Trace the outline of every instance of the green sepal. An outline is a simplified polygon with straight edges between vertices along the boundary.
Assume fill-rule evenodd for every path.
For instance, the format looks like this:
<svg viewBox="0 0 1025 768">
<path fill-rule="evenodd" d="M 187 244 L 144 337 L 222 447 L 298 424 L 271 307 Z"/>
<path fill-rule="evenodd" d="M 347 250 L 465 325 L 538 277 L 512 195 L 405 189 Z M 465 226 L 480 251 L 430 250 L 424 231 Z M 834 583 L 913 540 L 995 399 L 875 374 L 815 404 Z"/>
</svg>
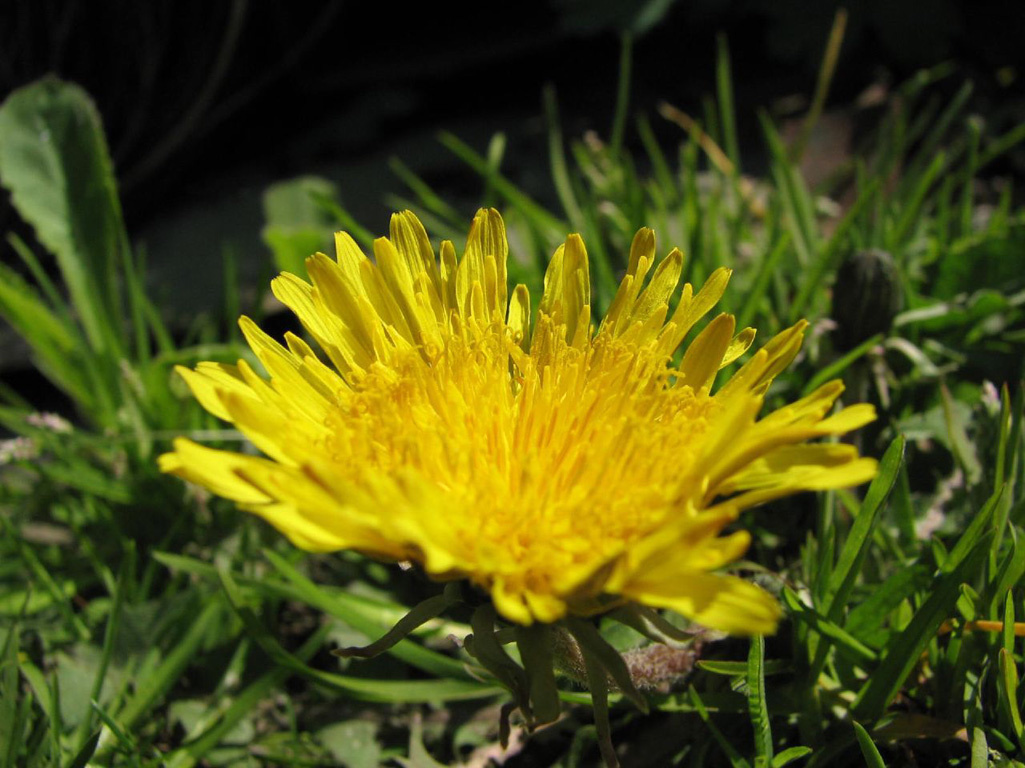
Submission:
<svg viewBox="0 0 1025 768">
<path fill-rule="evenodd" d="M 663 644 L 668 644 L 672 642 L 689 644 L 702 637 L 709 635 L 707 630 L 682 629 L 673 625 L 654 609 L 634 603 L 630 603 L 617 608 L 607 614 L 611 618 L 633 629 L 651 641 Z"/>
<path fill-rule="evenodd" d="M 607 668 L 593 653 L 581 644 L 581 654 L 584 661 L 588 685 L 591 693 L 593 710 L 598 743 L 603 760 L 608 768 L 618 768 L 619 764 L 612 740 L 608 701 L 609 685 L 609 680 Z"/>
<path fill-rule="evenodd" d="M 553 646 L 550 626 L 536 623 L 529 626 L 515 626 L 515 636 L 522 663 L 526 673 L 534 726 L 556 721 L 561 711 L 559 692 L 555 680 Z"/>
<path fill-rule="evenodd" d="M 595 663 L 599 664 L 617 685 L 623 694 L 633 702 L 646 715 L 649 710 L 648 703 L 637 689 L 624 659 L 600 634 L 594 625 L 586 621 L 568 616 L 564 621 L 567 628 L 579 644 L 587 665 L 589 682 L 591 677 L 591 667 Z"/>
<path fill-rule="evenodd" d="M 382 637 L 367 646 L 338 649 L 331 651 L 334 655 L 344 658 L 372 658 L 388 650 L 407 637 L 414 631 L 425 623 L 437 617 L 453 605 L 461 601 L 460 591 L 457 584 L 449 583 L 442 594 L 426 599 L 413 608 Z"/>
<path fill-rule="evenodd" d="M 526 721 L 532 724 L 532 716 L 529 697 L 529 686 L 526 673 L 506 652 L 496 636 L 494 625 L 496 614 L 493 605 L 485 603 L 476 608 L 471 618 L 472 634 L 466 637 L 464 644 L 466 651 L 472 656 L 505 687 L 511 692 Z"/>
</svg>

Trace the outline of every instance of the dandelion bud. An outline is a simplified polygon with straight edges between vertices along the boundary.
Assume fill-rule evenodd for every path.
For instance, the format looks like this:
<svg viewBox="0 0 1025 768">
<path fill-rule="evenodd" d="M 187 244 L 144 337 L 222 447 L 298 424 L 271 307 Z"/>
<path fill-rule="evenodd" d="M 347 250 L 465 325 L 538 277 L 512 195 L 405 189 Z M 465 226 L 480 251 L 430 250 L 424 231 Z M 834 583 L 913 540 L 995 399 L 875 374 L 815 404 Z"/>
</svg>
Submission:
<svg viewBox="0 0 1025 768">
<path fill-rule="evenodd" d="M 878 249 L 870 249 L 853 253 L 840 265 L 833 291 L 832 318 L 837 326 L 833 335 L 836 347 L 841 350 L 849 350 L 876 334 L 888 332 L 895 317 L 903 307 L 903 294 L 899 273 L 892 257 L 888 252 Z"/>
</svg>

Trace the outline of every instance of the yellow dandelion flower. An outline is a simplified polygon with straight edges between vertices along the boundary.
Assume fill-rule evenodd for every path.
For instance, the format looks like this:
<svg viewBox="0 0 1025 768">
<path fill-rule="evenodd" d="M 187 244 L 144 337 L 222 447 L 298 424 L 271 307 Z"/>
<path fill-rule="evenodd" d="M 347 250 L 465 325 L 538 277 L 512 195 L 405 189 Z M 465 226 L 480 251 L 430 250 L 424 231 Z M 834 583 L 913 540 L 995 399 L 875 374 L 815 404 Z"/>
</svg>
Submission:
<svg viewBox="0 0 1025 768">
<path fill-rule="evenodd" d="M 373 261 L 343 232 L 336 236 L 337 260 L 318 253 L 306 260 L 311 283 L 286 272 L 272 282 L 274 295 L 296 314 L 327 360 L 293 333 L 280 345 L 243 316 L 240 326 L 269 380 L 246 364 L 203 363 L 181 373 L 205 409 L 236 426 L 267 458 L 222 451 L 179 438 L 160 466 L 258 514 L 307 551 L 354 549 L 379 558 L 416 561 L 435 580 L 467 579 L 489 593 L 499 614 L 516 624 L 552 623 L 568 615 L 588 615 L 621 602 L 671 609 L 708 627 L 734 633 L 770 633 L 781 613 L 772 596 L 740 578 L 719 571 L 743 555 L 751 539 L 746 531 L 722 533 L 746 507 L 800 491 L 854 486 L 872 478 L 877 464 L 846 444 L 806 442 L 856 429 L 875 418 L 871 405 L 857 405 L 833 412 L 843 385 L 837 380 L 759 420 L 766 389 L 798 352 L 806 325 L 803 321 L 772 339 L 717 388 L 717 372 L 747 352 L 756 332 L 736 329 L 733 316 L 721 313 L 707 324 L 673 366 L 674 351 L 725 291 L 731 271 L 717 269 L 697 293 L 686 283 L 670 317 L 669 307 L 681 275 L 683 255 L 676 249 L 656 265 L 654 233 L 644 228 L 633 239 L 627 272 L 604 319 L 592 325 L 588 259 L 582 238 L 571 234 L 550 260 L 536 318 L 524 285 L 507 294 L 507 242 L 503 220 L 493 209 L 475 215 L 461 260 L 446 240 L 437 258 L 421 222 L 409 211 L 392 216 L 390 237 L 375 240 Z"/>
</svg>

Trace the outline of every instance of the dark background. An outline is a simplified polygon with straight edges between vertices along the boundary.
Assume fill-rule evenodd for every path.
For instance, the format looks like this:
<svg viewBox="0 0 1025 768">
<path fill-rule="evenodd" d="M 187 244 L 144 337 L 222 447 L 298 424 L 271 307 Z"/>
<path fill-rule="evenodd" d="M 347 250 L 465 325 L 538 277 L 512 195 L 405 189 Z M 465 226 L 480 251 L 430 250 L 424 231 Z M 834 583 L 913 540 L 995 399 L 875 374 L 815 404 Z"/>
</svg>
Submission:
<svg viewBox="0 0 1025 768">
<path fill-rule="evenodd" d="M 647 112 L 667 147 L 680 141 L 681 131 L 653 114 L 661 99 L 699 115 L 702 95 L 713 92 L 717 32 L 729 38 L 745 170 L 757 173 L 761 148 L 755 107 L 801 106 L 812 91 L 837 3 L 808 0 L 654 0 L 629 4 L 612 0 L 550 0 L 534 3 L 255 2 L 37 0 L 5 3 L 0 11 L 0 95 L 49 72 L 82 84 L 94 97 L 105 122 L 131 234 L 150 251 L 157 298 L 182 312 L 194 312 L 221 296 L 220 269 L 224 248 L 236 249 L 245 280 L 261 280 L 270 260 L 258 234 L 262 225 L 260 196 L 267 183 L 310 172 L 337 182 L 343 202 L 367 228 L 382 233 L 387 225 L 386 193 L 403 189 L 387 166 L 389 156 L 399 157 L 470 214 L 479 202 L 481 183 L 435 140 L 437 130 L 447 128 L 479 149 L 500 129 L 510 138 L 503 170 L 542 201 L 552 201 L 540 95 L 546 83 L 556 86 L 565 135 L 577 138 L 590 128 L 607 138 L 611 126 L 622 32 L 634 34 L 631 113 Z M 968 77 L 976 83 L 973 106 L 995 131 L 1025 119 L 1025 1 L 854 0 L 843 4 L 851 15 L 829 103 L 841 116 L 871 84 L 896 84 L 922 67 L 953 60 L 958 72 L 939 88 L 952 92 Z M 0 208 L 0 229 L 19 226 L 6 201 Z"/>
</svg>

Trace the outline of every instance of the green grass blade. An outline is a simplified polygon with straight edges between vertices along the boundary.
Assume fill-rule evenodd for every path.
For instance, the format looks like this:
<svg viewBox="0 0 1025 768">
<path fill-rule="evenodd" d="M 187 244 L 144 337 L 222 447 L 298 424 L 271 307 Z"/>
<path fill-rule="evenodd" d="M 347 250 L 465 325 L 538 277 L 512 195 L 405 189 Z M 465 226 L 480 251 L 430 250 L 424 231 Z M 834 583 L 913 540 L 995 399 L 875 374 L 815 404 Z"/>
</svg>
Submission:
<svg viewBox="0 0 1025 768">
<path fill-rule="evenodd" d="M 94 393 L 82 371 L 81 347 L 83 343 L 80 333 L 74 325 L 46 306 L 31 287 L 11 269 L 0 263 L 0 315 L 31 347 L 37 364 L 42 372 L 71 397 L 87 412 L 92 412 L 96 402 Z"/>
<path fill-rule="evenodd" d="M 633 38 L 631 32 L 623 32 L 621 44 L 616 100 L 610 142 L 610 153 L 614 158 L 619 156 L 622 148 L 629 107 L 630 86 L 631 82 Z"/>
<path fill-rule="evenodd" d="M 51 308 L 58 312 L 66 322 L 71 317 L 67 310 L 66 301 L 32 250 L 17 233 L 12 232 L 7 234 L 7 241 L 29 271 L 36 285 L 43 293 Z"/>
<path fill-rule="evenodd" d="M 819 612 L 803 603 L 799 597 L 791 590 L 785 587 L 783 591 L 783 601 L 789 609 L 794 619 L 806 625 L 823 636 L 831 640 L 838 651 L 855 663 L 863 665 L 877 661 L 878 654 L 834 622 L 827 618 Z"/>
<path fill-rule="evenodd" d="M 321 671 L 311 667 L 281 647 L 259 620 L 253 610 L 246 604 L 238 587 L 227 570 L 218 570 L 223 590 L 231 605 L 251 636 L 274 662 L 313 681 L 348 694 L 355 698 L 368 701 L 406 703 L 490 698 L 504 690 L 495 686 L 468 680 L 378 680 L 345 676 Z"/>
<path fill-rule="evenodd" d="M 938 151 L 927 168 L 916 180 L 910 191 L 909 199 L 904 205 L 897 223 L 886 244 L 889 251 L 898 254 L 904 251 L 904 244 L 916 225 L 920 224 L 923 218 L 923 207 L 936 181 L 947 165 L 947 157 L 944 152 Z"/>
<path fill-rule="evenodd" d="M 191 768 L 219 745 L 230 732 L 265 699 L 284 683 L 292 671 L 284 667 L 278 667 L 266 673 L 237 694 L 226 709 L 217 716 L 215 722 L 200 733 L 187 736 L 187 743 L 166 758 L 167 768 Z M 296 658 L 305 663 L 322 647 L 331 628 L 331 624 L 324 624 L 311 635 L 295 653 Z"/>
<path fill-rule="evenodd" d="M 441 143 L 492 185 L 496 192 L 510 204 L 515 207 L 540 231 L 558 237 L 563 237 L 569 231 L 565 223 L 551 214 L 489 165 L 487 160 L 456 136 L 446 131 L 438 135 Z"/>
<path fill-rule="evenodd" d="M 789 232 L 783 232 L 776 241 L 767 255 L 761 258 L 751 287 L 744 299 L 737 317 L 737 328 L 748 328 L 761 311 L 762 303 L 769 294 L 770 281 L 778 269 L 783 257 L 791 244 L 791 236 Z"/>
<path fill-rule="evenodd" d="M 853 363 L 865 355 L 882 341 L 882 334 L 876 334 L 863 342 L 827 366 L 820 369 L 815 375 L 811 377 L 802 389 L 802 396 L 808 395 L 819 387 L 831 380 L 837 378 Z"/>
<path fill-rule="evenodd" d="M 811 748 L 803 746 L 796 746 L 787 748 L 775 755 L 771 763 L 771 768 L 783 768 L 792 762 L 808 756 L 814 751 Z"/>
<path fill-rule="evenodd" d="M 1012 423 L 1020 423 L 1022 417 L 1013 409 L 1008 388 L 1005 382 L 1001 390 L 1001 411 L 999 419 L 999 434 L 997 444 L 997 451 L 995 471 L 995 483 L 1000 484 L 1006 482 L 1009 478 L 1008 468 L 1014 468 L 1013 455 L 1017 442 L 1011 440 Z M 1011 457 L 1007 456 L 1010 447 Z"/>
<path fill-rule="evenodd" d="M 340 228 L 347 232 L 365 249 L 372 252 L 374 237 L 373 233 L 361 225 L 343 205 L 337 200 L 327 196 L 316 194 L 311 194 L 312 198 L 327 212 L 331 215 Z"/>
<path fill-rule="evenodd" d="M 422 179 L 397 157 L 391 157 L 389 161 L 389 167 L 416 196 L 420 203 L 426 208 L 447 221 L 450 226 L 465 226 L 463 218 L 456 210 L 444 200 Z"/>
<path fill-rule="evenodd" d="M 986 555 L 985 539 L 979 537 L 975 546 L 947 570 L 941 571 L 924 603 L 915 613 L 910 623 L 903 631 L 893 637 L 884 650 L 879 664 L 859 691 L 852 706 L 853 714 L 861 720 L 873 722 L 880 717 L 901 688 L 926 646 L 935 635 L 941 624 L 954 613 L 961 583 L 970 578 Z M 954 559 L 953 552 L 947 563 Z"/>
<path fill-rule="evenodd" d="M 767 113 L 761 112 L 759 116 L 770 154 L 772 175 L 776 185 L 782 207 L 785 224 L 793 236 L 793 242 L 798 259 L 803 268 L 812 263 L 814 255 L 818 250 L 818 238 L 814 215 L 814 206 L 805 183 L 798 170 L 791 162 L 777 130 Z"/>
<path fill-rule="evenodd" d="M 26 660 L 19 664 L 19 672 L 25 679 L 35 699 L 45 714 L 47 722 L 46 729 L 51 737 L 50 744 L 53 755 L 57 756 L 61 755 L 61 748 L 60 739 L 62 728 L 58 689 L 56 685 L 52 686 L 48 685 L 42 672 L 33 664 Z"/>
<path fill-rule="evenodd" d="M 962 188 L 960 204 L 960 237 L 967 237 L 973 233 L 973 217 L 975 197 L 975 175 L 978 169 L 979 147 L 981 136 L 981 127 L 977 119 L 970 119 L 967 124 L 968 142 L 968 152 L 967 161 L 964 165 L 962 175 Z"/>
<path fill-rule="evenodd" d="M 726 738 L 722 732 L 713 721 L 701 697 L 692 685 L 687 691 L 695 710 L 710 732 L 713 738 L 725 754 L 732 768 L 752 768 L 747 760 L 740 755 L 730 740 Z"/>
<path fill-rule="evenodd" d="M 31 576 L 50 596 L 68 628 L 75 638 L 85 640 L 90 638 L 91 632 L 79 614 L 73 611 L 64 592 L 53 576 L 28 544 L 21 537 L 11 521 L 5 516 L 0 516 L 0 526 L 9 540 L 13 542 L 16 551 Z"/>
<path fill-rule="evenodd" d="M 563 144 L 563 138 L 559 122 L 557 101 L 554 88 L 550 85 L 544 89 L 544 100 L 550 165 L 553 185 L 571 226 L 576 232 L 584 229 L 583 217 L 573 187 L 567 165 Z"/>
<path fill-rule="evenodd" d="M 764 666 L 765 646 L 764 636 L 751 637 L 748 660 L 747 679 L 747 692 L 749 715 L 754 733 L 755 755 L 754 765 L 758 768 L 770 766 L 773 758 L 773 740 L 766 697 Z"/>
<path fill-rule="evenodd" d="M 873 585 L 871 593 L 865 600 L 852 608 L 844 625 L 844 629 L 852 635 L 873 647 L 875 642 L 868 640 L 885 632 L 884 625 L 885 618 L 904 601 L 909 599 L 917 592 L 926 590 L 931 582 L 931 571 L 923 565 L 919 564 L 898 569 L 881 584 Z"/>
<path fill-rule="evenodd" d="M 696 662 L 698 668 L 713 674 L 739 678 L 743 678 L 748 674 L 749 662 L 745 661 L 730 661 L 703 659 Z M 792 666 L 788 661 L 781 659 L 762 660 L 761 664 L 762 676 L 767 676 L 792 673 Z"/>
<path fill-rule="evenodd" d="M 667 206 L 674 206 L 677 202 L 679 192 L 665 156 L 654 134 L 649 121 L 643 113 L 636 118 L 638 134 L 650 162 L 660 191 L 664 197 Z"/>
<path fill-rule="evenodd" d="M 855 721 L 853 725 L 857 741 L 868 768 L 886 768 L 886 764 L 865 728 Z"/>
<path fill-rule="evenodd" d="M 194 661 L 211 631 L 223 620 L 224 608 L 219 600 L 209 600 L 196 617 L 161 659 L 155 670 L 136 681 L 134 693 L 116 713 L 117 721 L 130 730 L 145 716 L 146 716 L 178 681 L 186 668 Z"/>
<path fill-rule="evenodd" d="M 1002 484 L 990 497 L 979 512 L 974 517 L 958 540 L 946 559 L 944 570 L 948 571 L 952 570 L 964 559 L 991 527 L 995 513 L 1007 491 L 1007 484 Z"/>
<path fill-rule="evenodd" d="M 90 693 L 90 701 L 100 701 L 102 690 L 113 655 L 115 640 L 118 632 L 125 592 L 129 587 L 129 580 L 133 578 L 135 567 L 134 545 L 129 541 L 130 554 L 123 557 L 114 593 L 110 611 L 107 618 L 100 658 L 96 671 Z M 88 742 L 92 722 L 90 718 L 84 717 L 79 725 L 75 741 L 75 750 L 81 750 Z"/>
<path fill-rule="evenodd" d="M 1025 750 L 1025 730 L 1018 701 L 1019 677 L 1013 654 L 1006 648 L 1000 648 L 999 653 L 998 700 L 1002 715 L 1006 718 L 1020 749 Z"/>
<path fill-rule="evenodd" d="M 304 576 L 281 556 L 269 550 L 265 550 L 264 555 L 279 574 L 295 587 L 300 598 L 309 604 L 322 610 L 372 638 L 386 631 L 391 627 L 369 617 L 365 608 L 358 601 L 348 600 L 345 595 L 330 595 Z M 403 640 L 388 649 L 388 653 L 414 666 L 434 675 L 466 679 L 470 678 L 461 662 L 438 653 L 409 640 Z"/>
<path fill-rule="evenodd" d="M 1025 141 L 1025 122 L 1016 126 L 994 141 L 979 155 L 977 169 L 981 170 L 996 159 L 1002 156 L 1018 144 Z"/>
<path fill-rule="evenodd" d="M 866 555 L 881 510 L 894 486 L 903 463 L 906 441 L 902 434 L 891 442 L 880 463 L 878 473 L 871 483 L 829 578 L 828 585 L 818 604 L 821 611 L 833 621 L 838 621 L 843 612 Z"/>
<path fill-rule="evenodd" d="M 869 203 L 875 200 L 881 187 L 880 180 L 874 180 L 865 187 L 856 200 L 837 225 L 828 242 L 813 259 L 813 263 L 807 271 L 807 277 L 801 281 L 798 292 L 790 306 L 789 314 L 790 322 L 795 323 L 805 314 L 813 297 L 821 293 L 821 287 L 827 274 L 836 269 L 839 257 L 850 233 L 855 227 Z M 842 290 L 844 286 L 834 286 L 834 290 Z"/>
<path fill-rule="evenodd" d="M 810 109 L 803 122 L 799 136 L 793 146 L 790 156 L 796 162 L 800 162 L 807 144 L 824 108 L 838 60 L 846 27 L 847 13 L 846 8 L 839 8 L 836 12 L 819 71 Z"/>
<path fill-rule="evenodd" d="M 489 142 L 486 157 L 489 169 L 488 178 L 499 174 L 507 145 L 506 135 L 500 131 L 494 134 Z M 486 181 L 483 193 L 483 207 L 494 207 L 496 195 L 489 182 Z"/>
<path fill-rule="evenodd" d="M 90 736 L 68 764 L 67 768 L 86 768 L 89 764 L 92 758 L 96 753 L 100 738 L 103 732 L 102 729 L 98 729 Z"/>
<path fill-rule="evenodd" d="M 930 121 L 928 131 L 923 137 L 905 175 L 906 180 L 913 181 L 927 164 L 931 164 L 939 149 L 944 138 L 956 119 L 961 115 L 974 89 L 972 84 L 969 80 L 961 86 L 939 115 Z"/>
<path fill-rule="evenodd" d="M 740 152 L 736 126 L 736 113 L 728 42 L 725 34 L 721 33 L 717 37 L 716 74 L 716 82 L 718 113 L 721 128 L 723 148 L 732 163 L 735 172 L 739 174 L 740 164 Z"/>
</svg>

